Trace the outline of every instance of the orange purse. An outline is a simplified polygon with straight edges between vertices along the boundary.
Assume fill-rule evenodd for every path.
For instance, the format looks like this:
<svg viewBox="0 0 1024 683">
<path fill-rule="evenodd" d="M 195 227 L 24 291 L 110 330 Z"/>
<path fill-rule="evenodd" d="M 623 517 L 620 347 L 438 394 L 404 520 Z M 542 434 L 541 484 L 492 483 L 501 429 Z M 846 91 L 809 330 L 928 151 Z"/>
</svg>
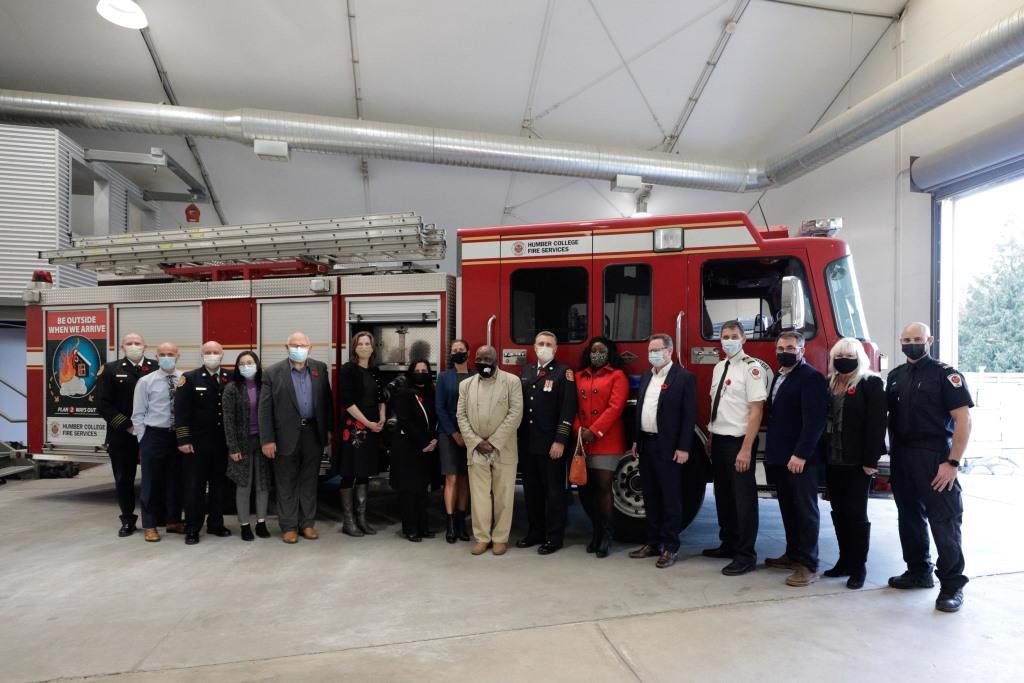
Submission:
<svg viewBox="0 0 1024 683">
<path fill-rule="evenodd" d="M 569 471 L 569 483 L 579 486 L 585 486 L 587 483 L 587 478 L 586 455 L 581 432 L 578 432 L 575 450 L 571 460 Z"/>
</svg>

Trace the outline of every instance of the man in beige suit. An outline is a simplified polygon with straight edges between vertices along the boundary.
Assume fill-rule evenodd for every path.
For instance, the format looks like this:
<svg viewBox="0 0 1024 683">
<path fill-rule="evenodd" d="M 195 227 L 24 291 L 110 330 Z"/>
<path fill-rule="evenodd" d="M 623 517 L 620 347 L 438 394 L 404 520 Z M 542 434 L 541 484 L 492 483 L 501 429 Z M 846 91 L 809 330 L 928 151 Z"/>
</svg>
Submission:
<svg viewBox="0 0 1024 683">
<path fill-rule="evenodd" d="M 473 555 L 482 555 L 492 543 L 494 556 L 506 553 L 512 520 L 517 462 L 517 430 L 523 415 L 522 391 L 518 377 L 497 368 L 495 348 L 483 345 L 475 353 L 476 374 L 460 383 L 457 420 L 467 448 L 473 529 L 476 542 L 471 551 Z"/>
</svg>

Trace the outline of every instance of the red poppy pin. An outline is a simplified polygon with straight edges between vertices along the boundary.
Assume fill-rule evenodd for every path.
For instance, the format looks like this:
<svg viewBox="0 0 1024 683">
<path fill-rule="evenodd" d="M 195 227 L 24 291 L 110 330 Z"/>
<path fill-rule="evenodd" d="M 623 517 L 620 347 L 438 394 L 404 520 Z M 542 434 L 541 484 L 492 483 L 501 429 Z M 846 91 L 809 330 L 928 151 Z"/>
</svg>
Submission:
<svg viewBox="0 0 1024 683">
<path fill-rule="evenodd" d="M 855 387 L 852 386 L 847 389 L 847 395 L 851 396 L 855 395 L 856 391 Z"/>
<path fill-rule="evenodd" d="M 727 386 L 731 385 L 731 379 L 726 379 L 725 384 Z"/>
<path fill-rule="evenodd" d="M 221 376 L 221 383 L 223 384 L 227 384 L 229 380 L 228 374 L 224 373 Z"/>
<path fill-rule="evenodd" d="M 318 371 L 314 370 L 311 370 L 312 378 L 313 376 L 315 378 L 319 376 Z"/>
<path fill-rule="evenodd" d="M 144 373 L 150 371 L 151 368 L 149 366 L 143 365 L 141 367 L 141 371 Z"/>
<path fill-rule="evenodd" d="M 663 391 L 667 390 L 669 385 L 667 383 L 663 383 L 661 386 L 661 391 Z"/>
<path fill-rule="evenodd" d="M 348 441 L 350 438 L 350 433 L 348 429 L 344 429 L 342 433 L 342 437 L 343 441 Z"/>
<path fill-rule="evenodd" d="M 539 377 L 543 377 L 547 375 L 546 371 L 543 370 L 539 372 Z"/>
</svg>

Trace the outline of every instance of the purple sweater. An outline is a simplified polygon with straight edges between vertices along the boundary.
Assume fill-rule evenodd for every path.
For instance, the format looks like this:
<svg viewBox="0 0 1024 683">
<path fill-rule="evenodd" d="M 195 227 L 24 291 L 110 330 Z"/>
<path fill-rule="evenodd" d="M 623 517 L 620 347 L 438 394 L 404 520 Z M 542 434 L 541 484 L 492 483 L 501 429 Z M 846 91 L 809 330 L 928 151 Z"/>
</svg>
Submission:
<svg viewBox="0 0 1024 683">
<path fill-rule="evenodd" d="M 245 383 L 248 396 L 250 412 L 249 419 L 250 419 L 249 432 L 250 435 L 259 435 L 258 408 L 258 389 L 255 380 L 247 379 Z"/>
</svg>

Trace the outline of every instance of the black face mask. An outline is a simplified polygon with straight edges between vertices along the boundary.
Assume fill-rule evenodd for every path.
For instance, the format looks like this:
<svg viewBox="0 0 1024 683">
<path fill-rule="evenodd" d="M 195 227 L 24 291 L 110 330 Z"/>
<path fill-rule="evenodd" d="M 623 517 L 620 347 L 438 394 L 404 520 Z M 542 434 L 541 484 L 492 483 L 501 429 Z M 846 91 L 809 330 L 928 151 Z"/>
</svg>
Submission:
<svg viewBox="0 0 1024 683">
<path fill-rule="evenodd" d="M 450 355 L 450 361 L 452 365 L 463 364 L 467 362 L 468 356 L 468 352 L 455 352 Z"/>
<path fill-rule="evenodd" d="M 413 372 L 413 381 L 416 386 L 423 386 L 427 384 L 430 376 L 429 373 L 423 372 Z"/>
<path fill-rule="evenodd" d="M 927 352 L 926 349 L 926 345 L 922 343 L 916 344 L 901 344 L 901 350 L 908 359 L 915 361 L 925 356 Z"/>
<path fill-rule="evenodd" d="M 780 365 L 781 366 L 787 368 L 795 366 L 798 361 L 797 353 L 787 352 L 777 352 L 777 359 Z"/>
<path fill-rule="evenodd" d="M 490 378 L 494 376 L 496 369 L 496 364 L 492 363 L 484 363 L 478 361 L 476 364 L 476 368 L 479 374 L 484 378 Z"/>
<path fill-rule="evenodd" d="M 833 365 L 836 371 L 841 374 L 847 374 L 856 370 L 859 365 L 858 359 L 854 359 L 841 357 L 833 358 Z"/>
</svg>

